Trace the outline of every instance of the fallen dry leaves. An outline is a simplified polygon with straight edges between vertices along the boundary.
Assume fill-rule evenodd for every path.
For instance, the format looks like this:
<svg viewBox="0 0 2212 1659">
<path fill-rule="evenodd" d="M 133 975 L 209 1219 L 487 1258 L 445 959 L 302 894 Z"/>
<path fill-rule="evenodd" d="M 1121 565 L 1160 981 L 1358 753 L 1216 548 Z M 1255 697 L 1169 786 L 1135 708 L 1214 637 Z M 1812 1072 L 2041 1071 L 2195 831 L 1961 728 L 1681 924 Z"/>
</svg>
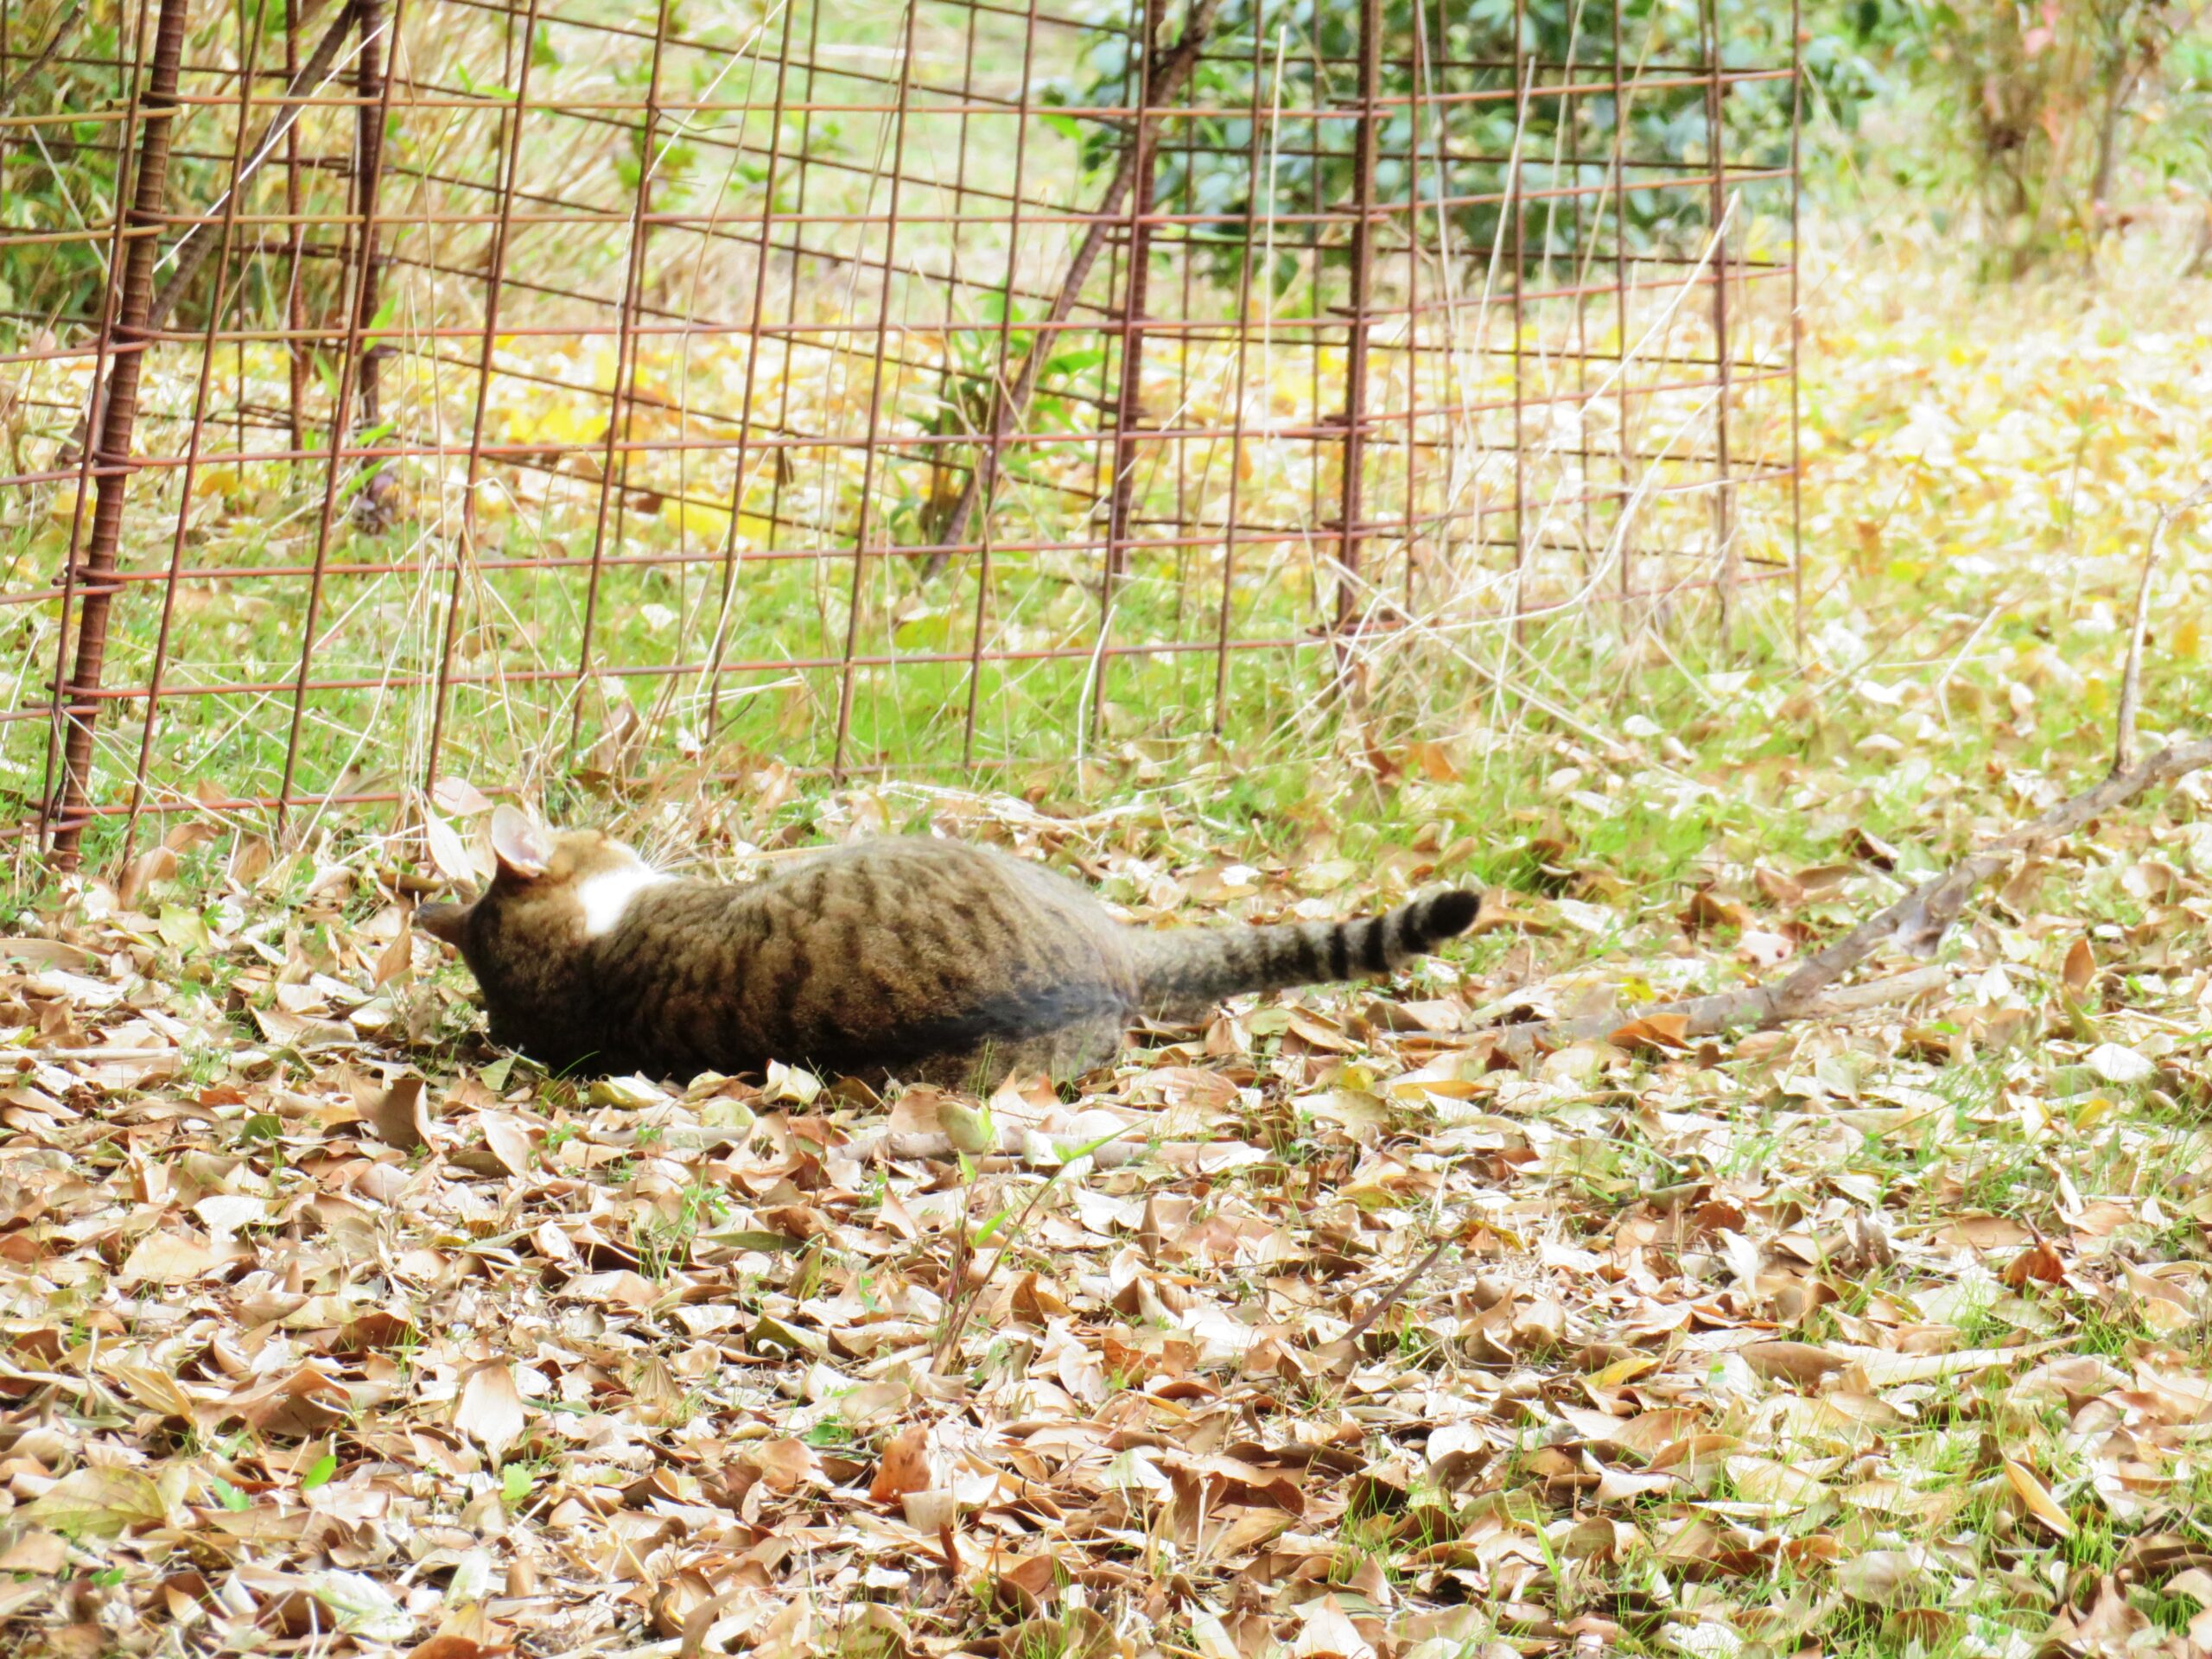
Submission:
<svg viewBox="0 0 2212 1659">
<path fill-rule="evenodd" d="M 44 935 L 0 944 L 12 1083 L 0 1096 L 0 1624 L 22 1652 L 758 1653 L 1418 1656 L 1658 1648 L 1724 1653 L 1842 1641 L 2007 1655 L 2205 1650 L 2212 1550 L 2197 1522 L 2212 1396 L 2204 1341 L 2212 1172 L 2202 1035 L 2176 1012 L 2212 1005 L 2205 970 L 2156 957 L 2207 912 L 2203 878 L 2161 861 L 2151 923 L 2091 950 L 2078 923 L 2029 906 L 1971 922 L 1947 999 L 1788 1032 L 1694 1043 L 1628 1012 L 1667 960 L 1742 974 L 1729 936 L 1829 928 L 1889 871 L 1720 872 L 1689 900 L 1659 893 L 1599 952 L 1554 900 L 1525 896 L 1486 938 L 1490 966 L 1235 1007 L 1203 1031 L 1161 1033 L 1076 1099 L 1017 1083 L 986 1101 L 915 1088 L 887 1096 L 781 1067 L 764 1081 L 558 1083 L 475 1045 L 459 972 L 408 933 L 395 868 L 367 855 L 342 867 L 246 858 L 225 892 L 84 890 Z M 1316 900 L 1311 868 L 1208 855 L 1202 829 L 931 792 L 934 821 L 1088 871 L 1137 915 L 1280 914 Z M 1618 1036 L 1510 1065 L 1484 1025 L 1591 998 L 1605 984 L 1624 1010 Z M 2147 823 L 2071 849 L 2084 881 L 2138 886 Z M 1351 908 L 1429 878 L 1436 855 L 1335 885 L 1324 902 Z M 823 804 L 823 831 L 882 823 L 898 798 L 859 791 Z"/>
<path fill-rule="evenodd" d="M 2024 863 L 1956 929 L 1912 1001 L 1848 1007 L 1792 1030 L 1707 1039 L 1642 1007 L 1770 974 L 1975 842 L 2063 798 L 2101 741 L 2093 670 L 2106 601 L 2014 628 L 1952 588 L 1934 649 L 1901 643 L 1846 595 L 1816 615 L 1805 683 L 1707 673 L 1702 706 L 1808 737 L 1806 754 L 1700 749 L 1637 713 L 1611 755 L 1519 729 L 1497 738 L 1547 781 L 1537 810 L 1493 811 L 1479 734 L 1389 758 L 1408 844 L 1268 856 L 1179 797 L 1058 816 L 1005 798 L 853 791 L 810 807 L 807 836 L 925 826 L 1001 842 L 1094 880 L 1135 919 L 1344 914 L 1487 856 L 1526 874 L 1486 900 L 1476 940 L 1395 983 L 1238 1005 L 1204 1031 L 1161 1033 L 1080 1094 L 872 1092 L 783 1068 L 758 1082 L 550 1081 L 474 1039 L 461 976 L 407 925 L 416 894 L 470 872 L 483 795 L 448 779 L 411 864 L 382 843 L 282 858 L 234 827 L 197 823 L 0 941 L 0 1650 L 58 1656 L 223 1653 L 1124 1656 L 1790 1655 L 2189 1656 L 2211 1652 L 2212 1137 L 2212 842 L 2190 787 Z M 2130 581 L 2139 465 L 2189 455 L 2203 340 L 2132 352 L 2055 329 L 1986 330 L 1947 357 L 1907 312 L 1827 371 L 1808 410 L 1815 557 L 1842 546 L 1887 595 L 1932 582 L 1930 541 L 2003 602 L 2020 516 L 2064 524 L 2018 558 L 2040 587 Z M 790 826 L 788 778 L 645 823 L 660 842 L 740 864 Z M 1725 821 L 1681 880 L 1586 848 L 1634 805 L 1638 835 L 1739 796 L 1761 817 Z M 1509 1063 L 1491 1027 L 1617 1014 L 1611 1036 Z M 2177 549 L 2162 651 L 2191 658 L 2204 569 Z M 2089 363 L 2094 390 L 2022 403 L 2022 372 L 2060 384 Z"/>
</svg>

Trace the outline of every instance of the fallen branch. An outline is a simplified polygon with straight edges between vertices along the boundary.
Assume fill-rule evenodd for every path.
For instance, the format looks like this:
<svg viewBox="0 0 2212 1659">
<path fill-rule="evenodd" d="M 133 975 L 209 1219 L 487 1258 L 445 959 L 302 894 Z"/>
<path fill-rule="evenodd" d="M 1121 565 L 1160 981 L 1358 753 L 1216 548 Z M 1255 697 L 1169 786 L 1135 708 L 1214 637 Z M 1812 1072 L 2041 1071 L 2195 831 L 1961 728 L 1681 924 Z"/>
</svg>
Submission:
<svg viewBox="0 0 2212 1659">
<path fill-rule="evenodd" d="M 935 537 L 943 544 L 924 562 L 923 580 L 933 579 L 949 560 L 950 549 L 967 541 L 967 527 L 980 500 L 987 515 L 995 494 L 1002 447 L 1026 413 L 1046 364 L 1057 353 L 1059 326 L 1070 316 L 1093 267 L 1121 221 L 1116 217 L 1135 181 L 1140 156 L 1145 151 L 1141 126 L 1150 112 L 1173 105 L 1193 71 L 1210 34 L 1222 0 L 1196 0 L 1176 46 L 1148 68 L 1136 129 L 1122 153 L 1116 169 L 1090 214 L 1065 276 L 1010 389 L 1001 388 L 994 398 L 988 421 L 988 442 Z M 1124 326 L 1135 326 L 1141 319 L 1125 316 Z"/>
<path fill-rule="evenodd" d="M 1363 1314 L 1356 1321 L 1338 1341 L 1341 1345 L 1356 1351 L 1356 1344 L 1385 1313 L 1398 1302 L 1440 1257 L 1451 1240 L 1440 1239 Z"/>
<path fill-rule="evenodd" d="M 200 234 L 215 219 L 213 210 L 242 192 L 306 109 L 306 96 L 322 88 L 359 15 L 359 0 L 345 0 L 315 48 L 308 64 L 289 81 L 283 96 L 286 101 L 257 140 L 231 187 L 170 249 L 166 257 L 175 267 L 150 301 L 142 332 L 149 335 L 161 329 L 200 269 L 220 244 L 220 237 Z M 60 454 L 66 465 L 80 456 L 86 437 L 104 417 L 106 383 L 99 385 Z M 220 306 L 220 295 L 211 302 Z"/>
<path fill-rule="evenodd" d="M 2212 479 L 2207 480 L 2184 498 L 2159 510 L 2147 543 L 2140 575 L 2119 704 L 2113 770 L 2116 772 L 2126 766 L 2134 748 L 2136 721 L 2139 702 L 2141 664 L 2146 635 L 2152 581 L 2167 531 L 2174 519 L 2185 515 L 2212 495 Z"/>
<path fill-rule="evenodd" d="M 1681 1038 L 1708 1036 L 1748 1026 L 1770 1026 L 1802 1018 L 1851 995 L 1829 988 L 1887 944 L 1923 958 L 1932 956 L 1974 893 L 2010 867 L 2017 855 L 2082 829 L 2152 789 L 2212 766 L 2212 740 L 2165 747 L 2139 765 L 2128 765 L 2135 732 L 2151 575 L 2170 524 L 2212 496 L 2211 480 L 2160 512 L 2146 548 L 2133 635 L 2122 679 L 2113 766 L 2103 779 L 1921 885 L 1804 960 L 1787 975 L 1738 989 L 1622 1012 L 1490 1027 L 1482 1033 L 1516 1058 L 1541 1048 L 1609 1037 L 1631 1020 L 1679 1020 Z M 1916 995 L 1924 986 L 1904 988 L 1916 976 L 1909 973 L 1879 984 L 1891 991 Z"/>
<path fill-rule="evenodd" d="M 1954 977 L 1951 969 L 1940 964 L 1932 964 L 1891 976 L 1828 990 L 1803 1009 L 1804 1017 L 1820 1020 L 1845 1017 L 1870 1009 L 1896 1006 L 1946 988 Z"/>
<path fill-rule="evenodd" d="M 2016 855 L 2069 834 L 2155 787 L 2212 765 L 2212 740 L 2163 748 L 2133 769 L 2113 775 L 1928 881 L 1810 957 L 1788 976 L 1738 989 L 1613 1014 L 1495 1027 L 1483 1032 L 1514 1054 L 1567 1043 L 1605 1039 L 1631 1020 L 1680 1019 L 1683 1038 L 1717 1034 L 1748 1025 L 1770 1026 L 1805 1016 L 1837 980 L 1892 941 L 1916 955 L 1930 954 L 1974 893 L 2011 866 Z"/>
<path fill-rule="evenodd" d="M 332 72 L 348 33 L 359 18 L 359 0 L 347 0 L 329 23 L 304 67 L 291 79 L 282 96 L 285 102 L 247 154 L 248 157 L 225 197 L 240 194 L 306 109 L 305 99 L 320 90 Z M 219 241 L 219 237 L 202 234 L 213 216 L 213 209 L 186 232 L 166 256 L 175 267 L 150 302 L 146 327 L 150 331 L 161 328 Z M 213 205 L 219 209 L 223 199 Z"/>
<path fill-rule="evenodd" d="M 73 9 L 56 26 L 51 36 L 26 67 L 10 80 L 0 85 L 0 114 L 12 113 L 16 96 L 48 66 L 84 15 L 84 8 Z"/>
</svg>

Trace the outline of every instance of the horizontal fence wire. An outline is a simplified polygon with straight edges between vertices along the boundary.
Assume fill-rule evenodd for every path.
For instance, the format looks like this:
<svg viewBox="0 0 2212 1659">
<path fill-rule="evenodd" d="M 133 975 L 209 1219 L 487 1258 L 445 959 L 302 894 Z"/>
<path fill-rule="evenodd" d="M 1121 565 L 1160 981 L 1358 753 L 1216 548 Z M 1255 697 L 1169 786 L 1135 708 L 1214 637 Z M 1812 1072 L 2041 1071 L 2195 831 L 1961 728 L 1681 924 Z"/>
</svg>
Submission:
<svg viewBox="0 0 2212 1659">
<path fill-rule="evenodd" d="M 1693 606 L 1731 626 L 1756 583 L 1797 584 L 1795 18 L 1751 0 L 1117 0 L 1090 9 L 933 0 L 878 6 L 767 0 L 696 12 L 670 0 L 31 0 L 0 10 L 0 612 L 14 678 L 0 715 L 0 787 L 14 820 L 65 857 L 152 814 L 267 811 L 294 829 L 338 806 L 430 810 L 454 788 L 669 787 L 787 768 L 944 772 L 1311 741 L 1351 673 L 1368 715 L 1411 732 L 1463 707 L 1503 638 L 1566 625 L 1606 637 Z"/>
</svg>

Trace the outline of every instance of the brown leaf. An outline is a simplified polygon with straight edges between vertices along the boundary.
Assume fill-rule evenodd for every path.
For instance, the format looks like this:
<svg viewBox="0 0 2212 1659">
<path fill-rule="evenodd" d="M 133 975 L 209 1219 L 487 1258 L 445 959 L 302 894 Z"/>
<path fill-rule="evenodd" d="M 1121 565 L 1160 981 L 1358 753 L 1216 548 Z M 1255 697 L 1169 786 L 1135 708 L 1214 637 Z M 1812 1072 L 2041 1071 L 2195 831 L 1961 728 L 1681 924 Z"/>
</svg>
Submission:
<svg viewBox="0 0 2212 1659">
<path fill-rule="evenodd" d="M 2028 1513 L 2063 1540 L 2073 1538 L 2075 1529 L 2041 1478 L 2024 1464 L 2008 1457 L 2000 1459 L 2006 1481 Z"/>
<path fill-rule="evenodd" d="M 97 965 L 97 958 L 86 949 L 57 940 L 38 938 L 0 938 L 0 958 L 35 967 L 81 974 L 92 971 Z"/>
<path fill-rule="evenodd" d="M 411 912 L 404 912 L 394 937 L 378 955 L 372 971 L 372 984 L 380 987 L 407 974 L 410 970 L 413 938 Z"/>
<path fill-rule="evenodd" d="M 703 1573 L 687 1569 L 656 1588 L 651 1601 L 651 1616 L 655 1630 L 664 1638 L 683 1637 L 688 1620 L 694 1612 L 715 1601 L 717 1592 L 715 1585 Z"/>
<path fill-rule="evenodd" d="M 1377 1650 L 1361 1633 L 1332 1595 L 1324 1595 L 1307 1604 L 1300 1629 L 1289 1650 L 1294 1659 L 1374 1659 Z"/>
<path fill-rule="evenodd" d="M 1709 887 L 1700 887 L 1692 897 L 1687 906 L 1679 914 L 1677 919 L 1688 932 L 1697 934 L 1721 927 L 1740 930 L 1748 925 L 1751 917 L 1742 905 L 1716 893 Z"/>
<path fill-rule="evenodd" d="M 488 1150 L 511 1174 L 519 1177 L 530 1174 L 534 1157 L 531 1140 L 524 1125 L 511 1114 L 480 1112 L 478 1116 Z"/>
<path fill-rule="evenodd" d="M 67 1542 L 60 1534 L 34 1528 L 20 1531 L 0 1549 L 0 1572 L 52 1576 L 64 1572 L 67 1565 Z"/>
<path fill-rule="evenodd" d="M 1802 903 L 1807 896 L 1804 885 L 1786 875 L 1759 867 L 1753 870 L 1753 883 L 1759 892 L 1770 904 L 1792 908 Z"/>
<path fill-rule="evenodd" d="M 159 1523 L 168 1511 L 154 1481 L 137 1471 L 90 1465 L 67 1476 L 47 1489 L 22 1512 L 30 1520 L 73 1535 L 112 1537 L 133 1524 Z"/>
<path fill-rule="evenodd" d="M 368 1100 L 361 1108 L 362 1118 L 378 1139 L 403 1151 L 410 1151 L 431 1143 L 433 1137 L 432 1122 L 429 1113 L 424 1079 L 417 1076 L 405 1074 Z"/>
<path fill-rule="evenodd" d="M 1861 827 L 1854 826 L 1844 842 L 1844 850 L 1852 857 L 1885 871 L 1896 869 L 1899 855 L 1896 849 Z"/>
<path fill-rule="evenodd" d="M 516 1645 L 516 1631 L 490 1617 L 480 1603 L 467 1602 L 446 1613 L 435 1632 L 410 1651 L 406 1659 L 493 1659 L 493 1656 L 512 1652 Z"/>
<path fill-rule="evenodd" d="M 166 1371 L 149 1366 L 119 1363 L 111 1368 L 111 1373 L 139 1403 L 189 1426 L 196 1422 L 196 1405 L 175 1378 Z"/>
<path fill-rule="evenodd" d="M 156 844 L 134 859 L 125 869 L 117 888 L 117 900 L 125 907 L 136 907 L 149 887 L 174 877 L 181 865 L 177 852 L 165 844 Z"/>
<path fill-rule="evenodd" d="M 493 802 L 470 782 L 458 776 L 441 776 L 431 788 L 431 799 L 441 810 L 455 817 L 469 817 L 492 810 Z"/>
<path fill-rule="evenodd" d="M 1636 1053 L 1663 1054 L 1686 1052 L 1688 1048 L 1687 1017 L 1675 1014 L 1663 1014 L 1637 1019 L 1614 1031 L 1608 1039 L 1613 1046 Z"/>
<path fill-rule="evenodd" d="M 786 1493 L 817 1478 L 821 1471 L 821 1460 L 815 1449 L 795 1439 L 786 1437 L 758 1443 L 748 1450 L 747 1457 L 760 1471 L 761 1478 L 772 1490 Z"/>
<path fill-rule="evenodd" d="M 194 1282 L 230 1258 L 207 1242 L 189 1236 L 165 1230 L 149 1234 L 130 1253 L 118 1276 L 119 1284 L 148 1282 L 171 1286 Z"/>
<path fill-rule="evenodd" d="M 289 1012 L 280 1007 L 256 1007 L 251 1011 L 256 1022 L 270 1042 L 304 1052 L 354 1044 L 359 1039 L 352 1027 L 336 1020 Z"/>
<path fill-rule="evenodd" d="M 2000 1275 L 2001 1281 L 2009 1288 L 2018 1291 L 2031 1281 L 2047 1284 L 2056 1284 L 2063 1281 L 2065 1272 L 2064 1262 L 2047 1242 L 2037 1241 L 2015 1256 L 2006 1266 Z"/>
<path fill-rule="evenodd" d="M 1981 1252 L 2018 1248 L 2033 1241 L 2033 1232 L 2019 1222 L 2008 1217 L 1986 1214 L 1974 1214 L 1957 1217 L 1946 1224 L 1933 1236 L 1936 1243 L 1953 1249 L 1967 1249 Z"/>
<path fill-rule="evenodd" d="M 580 1276 L 563 1287 L 563 1294 L 577 1300 L 614 1306 L 640 1312 L 653 1306 L 660 1295 L 651 1282 L 630 1269 L 617 1269 Z"/>
<path fill-rule="evenodd" d="M 1430 782 L 1443 784 L 1456 783 L 1460 776 L 1459 770 L 1446 750 L 1439 743 L 1423 741 L 1408 744 L 1403 755 L 1408 769 L 1417 768 Z"/>
<path fill-rule="evenodd" d="M 482 1444 L 495 1463 L 522 1437 L 525 1426 L 524 1407 L 509 1364 L 496 1362 L 479 1365 L 468 1374 L 458 1397 L 452 1421 L 455 1428 Z"/>
<path fill-rule="evenodd" d="M 1854 1600 L 1890 1607 L 1910 1602 L 1927 1575 L 1912 1554 L 1896 1550 L 1867 1550 L 1839 1566 L 1834 1575 L 1838 1587 Z"/>
<path fill-rule="evenodd" d="M 1809 1388 L 1850 1364 L 1848 1358 L 1816 1345 L 1795 1341 L 1778 1340 L 1751 1343 L 1736 1351 L 1755 1373 L 1770 1380 L 1782 1378 Z"/>
<path fill-rule="evenodd" d="M 887 1505 L 909 1493 L 923 1491 L 933 1484 L 929 1465 L 927 1428 L 918 1424 L 906 1428 L 887 1443 L 869 1488 L 870 1501 Z"/>
<path fill-rule="evenodd" d="M 229 880 L 241 889 L 251 889 L 274 864 L 274 851 L 269 842 L 263 838 L 241 833 L 235 841 L 226 862 L 226 874 Z"/>
<path fill-rule="evenodd" d="M 464 887 L 473 886 L 477 878 L 476 864 L 461 836 L 440 817 L 433 813 L 425 815 L 424 828 L 427 847 L 433 865 L 448 881 Z"/>
<path fill-rule="evenodd" d="M 2077 938 L 2069 947 L 2062 970 L 2063 983 L 2076 998 L 2086 993 L 2095 981 L 2097 967 L 2090 944 L 2086 938 Z"/>
<path fill-rule="evenodd" d="M 2106 1574 L 2098 1579 L 2094 1598 L 2085 1611 L 2063 1608 L 2044 1637 L 2043 1653 L 2098 1656 L 2098 1659 L 2117 1659 L 2145 1650 L 2142 1637 L 2156 1630 L 2148 1616 L 2133 1605 L 2116 1575 Z"/>
<path fill-rule="evenodd" d="M 303 1366 L 232 1396 L 222 1412 L 238 1416 L 264 1435 L 305 1439 L 327 1433 L 346 1420 L 352 1403 L 343 1383 L 312 1366 Z"/>
</svg>

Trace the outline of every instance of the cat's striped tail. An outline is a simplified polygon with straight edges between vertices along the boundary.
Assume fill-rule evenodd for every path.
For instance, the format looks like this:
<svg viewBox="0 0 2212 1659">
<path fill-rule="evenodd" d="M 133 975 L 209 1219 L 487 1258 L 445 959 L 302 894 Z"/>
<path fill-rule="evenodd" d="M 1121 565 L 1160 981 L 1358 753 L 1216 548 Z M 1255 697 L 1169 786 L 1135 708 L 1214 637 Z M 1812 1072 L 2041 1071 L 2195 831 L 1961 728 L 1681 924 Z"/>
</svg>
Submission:
<svg viewBox="0 0 2212 1659">
<path fill-rule="evenodd" d="M 1140 990 L 1147 1013 L 1192 1013 L 1229 995 L 1385 973 L 1444 940 L 1464 933 L 1475 921 L 1481 896 L 1477 889 L 1452 889 L 1420 899 L 1380 916 L 1350 921 L 1176 928 L 1139 932 L 1135 940 Z"/>
</svg>

